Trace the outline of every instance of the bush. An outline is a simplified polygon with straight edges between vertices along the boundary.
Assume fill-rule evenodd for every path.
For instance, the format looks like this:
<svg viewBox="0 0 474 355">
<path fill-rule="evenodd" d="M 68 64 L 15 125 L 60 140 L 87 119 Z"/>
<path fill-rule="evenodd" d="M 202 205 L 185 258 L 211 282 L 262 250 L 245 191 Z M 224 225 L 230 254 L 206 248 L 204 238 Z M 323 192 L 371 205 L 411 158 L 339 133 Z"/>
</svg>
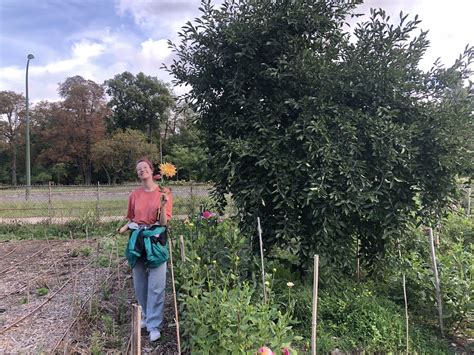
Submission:
<svg viewBox="0 0 474 355">
<path fill-rule="evenodd" d="M 351 352 L 359 351 L 376 352 L 401 352 L 405 350 L 405 326 L 404 309 L 388 298 L 377 294 L 373 291 L 375 287 L 370 283 L 363 283 L 357 284 L 349 280 L 341 280 L 338 285 L 322 289 L 319 294 L 318 301 L 318 353 L 328 353 L 335 349 Z M 294 299 L 294 317 L 298 322 L 294 332 L 309 340 L 311 336 L 311 320 L 312 290 L 311 281 L 296 285 L 292 295 Z M 438 339 L 433 331 L 421 328 L 411 322 L 410 327 L 410 350 L 423 353 L 429 350 L 433 353 L 447 351 L 446 344 Z M 280 301 L 285 302 L 287 296 L 283 295 Z"/>
<path fill-rule="evenodd" d="M 261 297 L 250 283 L 241 283 L 230 289 L 221 286 L 211 287 L 209 291 L 205 291 L 197 295 L 184 297 L 185 307 L 184 315 L 182 322 L 187 349 L 193 353 L 215 353 L 219 354 L 254 353 L 263 345 L 276 349 L 287 347 L 294 339 L 291 328 L 291 320 L 288 313 L 283 314 L 274 303 L 270 302 L 266 304 L 262 302 Z"/>
</svg>

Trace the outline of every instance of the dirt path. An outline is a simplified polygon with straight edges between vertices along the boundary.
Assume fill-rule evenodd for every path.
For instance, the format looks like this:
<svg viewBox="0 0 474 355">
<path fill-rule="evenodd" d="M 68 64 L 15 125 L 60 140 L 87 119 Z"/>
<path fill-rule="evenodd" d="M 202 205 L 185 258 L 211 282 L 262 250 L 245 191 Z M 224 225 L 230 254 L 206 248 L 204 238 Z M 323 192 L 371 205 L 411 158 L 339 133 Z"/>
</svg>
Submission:
<svg viewBox="0 0 474 355">
<path fill-rule="evenodd" d="M 103 352 L 122 352 L 126 349 L 130 332 L 130 307 L 134 301 L 130 271 L 122 256 L 124 252 L 106 246 L 105 238 L 100 240 L 102 250 L 96 256 L 96 248 L 98 239 L 57 241 L 10 241 L 0 243 L 0 353 L 52 353 L 54 349 L 61 352 L 86 354 L 91 352 L 92 347 L 100 345 Z M 146 334 L 143 334 L 143 354 L 170 354 L 177 353 L 175 341 L 175 328 L 167 326 L 173 320 L 172 298 L 169 291 L 166 298 L 165 323 L 162 340 L 152 344 L 148 342 Z M 113 343 L 111 337 L 108 318 L 112 320 L 113 334 Z M 81 305 L 85 306 L 83 312 L 79 312 Z M 92 302 L 87 302 L 93 293 Z"/>
</svg>

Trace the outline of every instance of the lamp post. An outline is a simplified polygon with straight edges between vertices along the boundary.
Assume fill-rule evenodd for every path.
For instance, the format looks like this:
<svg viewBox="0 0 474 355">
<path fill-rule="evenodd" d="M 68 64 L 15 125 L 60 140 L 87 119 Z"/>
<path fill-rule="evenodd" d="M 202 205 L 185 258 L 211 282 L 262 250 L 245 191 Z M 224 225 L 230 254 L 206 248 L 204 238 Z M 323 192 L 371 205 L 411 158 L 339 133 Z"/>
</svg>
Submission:
<svg viewBox="0 0 474 355">
<path fill-rule="evenodd" d="M 29 63 L 31 59 L 34 59 L 34 56 L 32 54 L 28 54 L 27 58 L 26 73 L 26 118 L 26 174 L 26 200 L 30 199 L 31 186 L 31 182 L 30 159 L 30 144 L 29 123 L 29 118 L 28 111 L 29 107 L 28 92 L 28 75 Z"/>
</svg>

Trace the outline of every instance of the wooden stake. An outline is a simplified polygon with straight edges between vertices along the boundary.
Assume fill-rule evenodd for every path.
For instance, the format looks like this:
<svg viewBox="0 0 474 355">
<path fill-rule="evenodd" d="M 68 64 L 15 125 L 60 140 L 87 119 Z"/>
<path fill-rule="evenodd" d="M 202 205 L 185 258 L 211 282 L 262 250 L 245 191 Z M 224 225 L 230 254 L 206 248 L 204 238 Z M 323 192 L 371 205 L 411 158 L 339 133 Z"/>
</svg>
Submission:
<svg viewBox="0 0 474 355">
<path fill-rule="evenodd" d="M 435 281 L 435 287 L 437 302 L 439 317 L 439 324 L 441 333 L 444 338 L 443 316 L 442 311 L 441 293 L 440 290 L 440 284 L 437 266 L 435 251 L 434 241 L 433 234 L 433 230 L 432 228 L 428 228 L 428 232 L 430 240 L 431 255 L 433 266 L 432 265 Z"/>
<path fill-rule="evenodd" d="M 177 339 L 178 353 L 180 355 L 181 353 L 180 336 L 179 319 L 178 312 L 177 299 L 175 285 L 174 273 L 173 260 L 173 251 L 172 240 L 173 239 L 169 238 L 169 247 L 170 263 L 172 282 L 172 287 L 174 303 L 175 316 L 176 332 Z"/>
<path fill-rule="evenodd" d="M 185 261 L 185 250 L 184 239 L 183 235 L 179 235 L 180 244 L 180 248 L 181 260 L 184 264 Z"/>
<path fill-rule="evenodd" d="M 360 250 L 359 242 L 360 244 L 359 238 L 357 238 L 357 242 L 356 251 L 357 255 L 356 256 L 356 277 L 358 283 L 360 280 L 360 265 L 359 248 Z"/>
<path fill-rule="evenodd" d="M 405 306 L 406 334 L 406 353 L 409 354 L 409 324 L 408 305 L 407 300 L 406 285 L 406 281 L 405 274 L 403 271 L 402 276 L 402 284 L 404 299 Z M 398 250 L 400 261 L 402 260 L 400 244 L 398 240 Z"/>
<path fill-rule="evenodd" d="M 267 297 L 265 283 L 265 279 L 264 260 L 263 250 L 262 231 L 261 226 L 260 219 L 261 218 L 257 217 L 258 229 L 259 236 L 260 250 L 261 260 L 262 280 L 263 290 L 264 298 L 264 302 L 267 303 Z"/>
<path fill-rule="evenodd" d="M 466 215 L 469 216 L 470 216 L 471 206 L 471 199 L 472 187 L 469 187 L 467 190 L 467 202 Z"/>
<path fill-rule="evenodd" d="M 317 351 L 316 343 L 317 329 L 317 312 L 318 290 L 319 268 L 319 255 L 314 255 L 314 264 L 313 287 L 313 291 L 312 314 L 312 326 L 311 349 L 311 354 L 316 355 Z"/>
<path fill-rule="evenodd" d="M 96 279 L 97 273 L 98 263 L 100 247 L 100 241 L 98 241 L 97 244 L 96 254 L 96 258 L 94 268 L 94 273 L 92 286 L 91 290 L 91 294 L 89 306 L 89 315 L 90 315 L 92 311 L 92 307 L 93 297 L 95 290 Z"/>
<path fill-rule="evenodd" d="M 132 313 L 131 336 L 131 355 L 141 355 L 141 306 L 133 303 L 132 308 Z"/>
</svg>

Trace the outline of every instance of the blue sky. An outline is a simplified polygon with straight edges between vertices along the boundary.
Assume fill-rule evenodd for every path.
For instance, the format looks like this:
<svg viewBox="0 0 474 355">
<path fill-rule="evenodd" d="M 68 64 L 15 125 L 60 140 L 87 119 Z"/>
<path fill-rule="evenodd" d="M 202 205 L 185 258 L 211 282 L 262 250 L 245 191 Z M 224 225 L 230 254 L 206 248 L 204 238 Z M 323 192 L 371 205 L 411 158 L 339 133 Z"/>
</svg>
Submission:
<svg viewBox="0 0 474 355">
<path fill-rule="evenodd" d="M 161 67 L 161 63 L 169 63 L 174 57 L 166 43 L 167 39 L 176 40 L 178 31 L 183 24 L 199 15 L 200 0 L 0 0 L 0 90 L 11 90 L 24 93 L 24 75 L 27 53 L 33 53 L 35 58 L 30 65 L 30 95 L 33 102 L 44 99 L 57 101 L 57 84 L 69 76 L 80 75 L 100 83 L 126 70 L 136 73 L 142 71 L 168 82 L 172 80 Z M 447 64 L 451 64 L 468 43 L 474 44 L 474 32 L 472 28 L 474 8 L 474 0 L 369 0 L 359 8 L 359 12 L 368 13 L 370 7 L 382 7 L 396 20 L 401 10 L 412 15 L 418 14 L 423 21 L 421 27 L 430 31 L 431 48 L 420 65 L 426 70 L 438 56 Z M 175 88 L 176 93 L 182 93 L 184 88 Z"/>
</svg>

